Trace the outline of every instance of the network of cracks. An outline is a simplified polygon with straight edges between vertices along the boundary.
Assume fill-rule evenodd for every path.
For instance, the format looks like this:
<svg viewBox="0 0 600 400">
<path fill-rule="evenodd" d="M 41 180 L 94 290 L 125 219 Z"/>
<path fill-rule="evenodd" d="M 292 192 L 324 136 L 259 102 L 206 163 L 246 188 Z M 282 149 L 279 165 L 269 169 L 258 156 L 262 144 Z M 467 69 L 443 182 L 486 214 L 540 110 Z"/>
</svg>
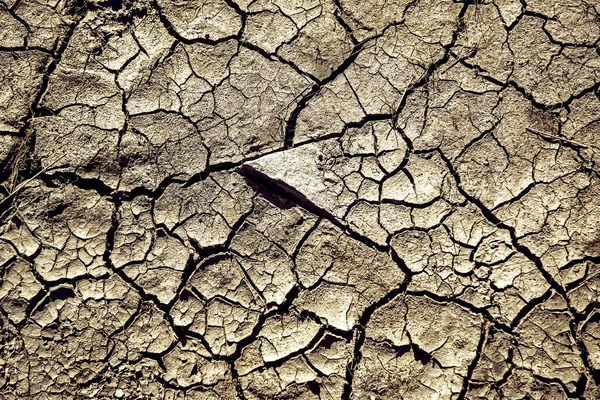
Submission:
<svg viewBox="0 0 600 400">
<path fill-rule="evenodd" d="M 600 32 L 600 6 L 593 0 L 367 0 L 0 0 L 0 398 L 7 399 L 415 399 L 600 399 Z"/>
</svg>

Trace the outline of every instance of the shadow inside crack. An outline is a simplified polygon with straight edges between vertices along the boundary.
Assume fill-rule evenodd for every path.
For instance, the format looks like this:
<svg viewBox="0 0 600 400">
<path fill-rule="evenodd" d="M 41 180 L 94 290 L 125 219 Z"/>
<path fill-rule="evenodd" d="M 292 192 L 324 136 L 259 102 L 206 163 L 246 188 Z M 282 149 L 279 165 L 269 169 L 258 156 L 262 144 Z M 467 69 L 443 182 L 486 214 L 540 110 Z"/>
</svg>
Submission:
<svg viewBox="0 0 600 400">
<path fill-rule="evenodd" d="M 248 165 L 243 165 L 235 170 L 236 172 L 243 176 L 250 187 L 278 207 L 282 209 L 288 209 L 295 206 L 299 206 L 313 214 L 328 220 L 341 229 L 345 231 L 346 227 L 330 213 L 315 204 L 311 201 L 303 194 L 293 187 L 282 181 L 274 179 L 263 173 Z"/>
</svg>

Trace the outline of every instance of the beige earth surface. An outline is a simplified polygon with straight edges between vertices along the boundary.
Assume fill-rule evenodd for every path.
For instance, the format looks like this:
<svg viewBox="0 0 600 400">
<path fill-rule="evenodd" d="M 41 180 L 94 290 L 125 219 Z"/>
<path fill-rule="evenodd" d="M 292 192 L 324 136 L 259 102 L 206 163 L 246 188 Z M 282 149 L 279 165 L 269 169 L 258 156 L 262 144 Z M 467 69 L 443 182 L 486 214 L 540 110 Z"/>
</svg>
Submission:
<svg viewBox="0 0 600 400">
<path fill-rule="evenodd" d="M 166 400 L 339 399 L 367 400 L 600 399 L 600 2 L 587 0 L 0 0 L 0 399 L 162 399 Z"/>
</svg>

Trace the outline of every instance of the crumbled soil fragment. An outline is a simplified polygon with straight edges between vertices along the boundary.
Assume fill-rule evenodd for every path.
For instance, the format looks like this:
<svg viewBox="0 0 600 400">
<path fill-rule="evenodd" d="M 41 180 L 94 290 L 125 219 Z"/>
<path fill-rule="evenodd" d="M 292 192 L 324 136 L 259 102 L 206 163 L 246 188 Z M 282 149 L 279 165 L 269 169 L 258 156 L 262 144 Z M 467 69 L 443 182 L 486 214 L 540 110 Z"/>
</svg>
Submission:
<svg viewBox="0 0 600 400">
<path fill-rule="evenodd" d="M 600 13 L 600 5 L 584 0 L 0 0 L 0 399 L 405 400 L 600 399 Z"/>
</svg>

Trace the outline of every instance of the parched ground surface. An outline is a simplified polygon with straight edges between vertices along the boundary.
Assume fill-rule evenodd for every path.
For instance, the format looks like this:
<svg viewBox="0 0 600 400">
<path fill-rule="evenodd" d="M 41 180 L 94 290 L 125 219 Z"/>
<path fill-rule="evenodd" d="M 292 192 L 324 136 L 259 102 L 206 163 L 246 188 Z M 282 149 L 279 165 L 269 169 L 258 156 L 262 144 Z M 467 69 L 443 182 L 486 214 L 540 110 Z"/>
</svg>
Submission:
<svg viewBox="0 0 600 400">
<path fill-rule="evenodd" d="M 417 399 L 600 399 L 600 6 L 595 0 L 366 0 L 66 0 L 1 0 L 0 7 L 0 399 Z"/>
</svg>

